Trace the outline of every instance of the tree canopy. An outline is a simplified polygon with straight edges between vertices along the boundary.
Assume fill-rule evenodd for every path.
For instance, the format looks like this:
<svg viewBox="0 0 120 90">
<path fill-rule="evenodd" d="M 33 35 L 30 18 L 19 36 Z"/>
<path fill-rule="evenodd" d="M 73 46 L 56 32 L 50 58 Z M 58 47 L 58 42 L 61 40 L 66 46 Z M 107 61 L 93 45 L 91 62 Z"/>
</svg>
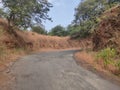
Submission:
<svg viewBox="0 0 120 90">
<path fill-rule="evenodd" d="M 87 20 L 92 20 L 102 14 L 102 12 L 103 12 L 107 9 L 109 5 L 116 4 L 119 2 L 120 2 L 120 0 L 84 0 L 81 2 L 80 3 L 76 9 L 75 10 L 75 18 L 74 22 L 76 23 L 80 23 Z"/>
<path fill-rule="evenodd" d="M 66 32 L 65 28 L 60 25 L 55 26 L 54 29 L 53 27 L 49 33 L 49 35 L 56 36 L 66 36 L 67 34 L 67 30 Z"/>
<path fill-rule="evenodd" d="M 46 0 L 2 0 L 3 7 L 2 7 L 4 14 L 1 15 L 4 15 L 5 19 L 6 17 L 9 23 L 9 25 L 14 25 L 12 26 L 16 25 L 14 26 L 24 27 L 26 28 L 31 26 L 32 24 L 37 23 L 41 23 L 43 19 L 44 20 L 47 20 L 45 19 L 51 20 L 51 18 L 49 18 L 48 14 L 47 14 L 50 9 L 50 7 L 52 7 L 51 3 L 50 3 Z"/>
<path fill-rule="evenodd" d="M 102 11 L 103 13 L 104 9 L 103 3 L 105 3 L 105 0 L 84 0 L 84 1 L 79 4 L 79 5 L 75 10 L 75 18 L 74 22 L 76 23 L 80 23 L 87 20 L 93 19 L 93 17 L 100 15 Z"/>
<path fill-rule="evenodd" d="M 32 31 L 38 33 L 39 34 L 43 34 L 47 35 L 47 32 L 43 27 L 39 26 L 32 26 Z"/>
<path fill-rule="evenodd" d="M 74 29 L 70 31 L 73 32 L 70 34 L 78 33 L 80 34 L 79 37 L 86 37 L 87 34 L 89 36 L 93 30 L 97 25 L 99 21 L 99 19 L 98 19 L 104 11 L 108 9 L 112 6 L 116 5 L 116 4 L 120 3 L 120 0 L 82 0 L 79 4 L 77 8 L 75 10 L 75 14 L 74 16 L 75 18 L 71 25 L 72 27 L 70 28 Z"/>
</svg>

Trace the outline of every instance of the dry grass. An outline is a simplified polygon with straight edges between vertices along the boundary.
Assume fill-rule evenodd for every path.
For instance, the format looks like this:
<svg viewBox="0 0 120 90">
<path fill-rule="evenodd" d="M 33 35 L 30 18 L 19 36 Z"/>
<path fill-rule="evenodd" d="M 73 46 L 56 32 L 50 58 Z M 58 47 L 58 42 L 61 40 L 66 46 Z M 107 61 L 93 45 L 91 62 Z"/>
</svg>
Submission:
<svg viewBox="0 0 120 90">
<path fill-rule="evenodd" d="M 9 70 L 8 70 L 13 63 L 20 57 L 26 54 L 26 51 L 17 49 L 13 48 L 15 49 L 6 49 L 4 45 L 3 48 L 4 46 L 3 51 L 5 53 L 0 54 L 0 90 L 9 90 L 11 89 L 7 89 L 10 87 L 6 85 L 9 85 L 10 81 L 14 78 L 12 76 L 7 74 L 8 73 L 9 73 Z M 6 72 L 7 70 L 8 72 Z"/>
<path fill-rule="evenodd" d="M 4 73 L 0 73 L 0 90 L 11 90 L 9 87 L 11 83 L 10 81 L 13 81 L 15 78 L 9 75 L 8 77 L 8 75 Z"/>
<path fill-rule="evenodd" d="M 50 36 L 42 35 L 32 32 L 24 32 L 24 33 L 20 31 L 17 31 L 18 35 L 22 37 L 27 45 L 27 43 L 31 43 L 33 47 L 33 50 L 38 49 L 44 48 L 59 49 L 71 48 L 75 48 L 80 47 L 80 41 L 78 40 L 70 40 L 70 38 L 68 37 L 64 37 Z"/>
<path fill-rule="evenodd" d="M 81 51 L 83 52 L 79 52 L 75 54 L 75 57 L 78 63 L 79 63 L 83 62 L 81 63 L 85 65 L 82 65 L 87 68 L 89 68 L 89 66 L 93 68 L 99 72 L 101 72 L 107 74 L 112 74 L 110 73 L 114 74 L 118 73 L 117 68 L 111 64 L 106 67 L 108 68 L 104 67 L 104 63 L 103 60 L 99 59 L 100 60 L 96 60 L 96 52 L 91 52 Z"/>
<path fill-rule="evenodd" d="M 7 28 L 8 30 L 7 22 L 5 20 L 1 19 L 0 20 L 0 89 L 5 85 L 3 84 L 10 80 L 9 77 L 4 74 L 4 71 L 10 67 L 13 63 L 14 62 L 20 57 L 27 54 L 29 52 L 48 51 L 65 50 L 72 49 L 85 48 L 86 46 L 90 46 L 90 42 L 91 43 L 89 39 L 77 40 L 72 40 L 68 37 L 63 37 L 51 36 L 41 35 L 33 32 L 17 30 L 15 32 L 17 33 L 17 37 L 14 36 L 8 33 Z M 16 43 L 17 44 L 21 45 L 21 48 L 16 47 Z"/>
<path fill-rule="evenodd" d="M 98 74 L 99 71 L 100 75 L 101 73 L 106 75 L 107 73 L 109 76 L 109 72 L 103 68 L 102 67 L 101 65 L 95 62 L 95 54 L 93 52 L 89 53 L 85 51 L 81 51 L 83 52 L 79 52 L 75 54 L 75 58 L 76 62 L 85 68 L 91 70 L 95 72 L 98 71 L 97 74 Z"/>
<path fill-rule="evenodd" d="M 5 70 L 12 64 L 10 63 L 17 61 L 15 60 L 21 56 L 25 55 L 26 51 L 22 50 L 23 49 L 19 50 L 21 49 L 17 49 L 13 48 L 15 49 L 10 50 L 12 49 L 6 49 L 2 50 L 5 52 L 1 54 L 0 57 L 0 72 Z"/>
<path fill-rule="evenodd" d="M 13 63 L 14 62 L 15 62 L 18 57 L 19 59 L 19 57 L 24 55 L 26 52 L 22 49 L 13 48 L 9 48 L 9 46 L 12 47 L 12 45 L 11 40 L 12 42 L 15 40 L 12 41 L 12 39 L 8 33 L 6 33 L 6 30 L 5 32 L 1 26 L 0 29 L 0 90 L 10 90 L 6 88 L 8 87 L 5 85 L 9 83 L 8 82 L 12 79 L 11 76 L 6 74 L 5 72 Z M 7 43 L 8 44 L 5 43 L 6 41 Z"/>
<path fill-rule="evenodd" d="M 120 12 L 119 13 L 120 7 L 119 3 L 117 6 L 116 4 L 116 6 L 111 8 L 104 12 L 102 16 L 101 17 L 101 18 L 105 16 L 115 16 L 119 14 Z"/>
<path fill-rule="evenodd" d="M 60 50 L 73 49 L 83 48 L 90 45 L 90 41 L 88 39 L 78 40 L 72 40 L 68 37 L 64 37 L 50 36 L 42 35 L 32 32 L 27 31 L 23 31 L 17 30 L 16 32 L 17 34 L 22 40 L 22 42 L 19 41 L 17 41 L 17 39 L 16 38 L 11 36 L 8 32 L 1 27 L 0 30 L 0 71 L 4 71 L 9 65 L 10 63 L 15 61 L 18 57 L 25 55 L 27 51 L 31 52 L 46 51 Z M 23 41 L 24 42 L 23 47 L 19 48 L 15 48 L 17 47 L 15 46 L 17 42 L 18 42 L 21 44 L 22 44 Z M 2 22 L 1 20 L 0 18 L 0 22 Z M 0 25 L 4 25 L 2 24 L 4 23 L 0 24 Z"/>
<path fill-rule="evenodd" d="M 0 72 L 6 70 L 11 64 L 11 62 L 15 62 L 17 58 L 23 55 L 24 55 L 24 51 L 18 52 L 17 52 L 13 50 L 7 50 L 5 54 L 0 57 Z"/>
<path fill-rule="evenodd" d="M 94 57 L 86 52 L 84 51 L 81 52 L 79 52 L 75 54 L 75 56 L 78 60 L 82 60 L 92 65 L 96 64 L 94 62 Z"/>
</svg>

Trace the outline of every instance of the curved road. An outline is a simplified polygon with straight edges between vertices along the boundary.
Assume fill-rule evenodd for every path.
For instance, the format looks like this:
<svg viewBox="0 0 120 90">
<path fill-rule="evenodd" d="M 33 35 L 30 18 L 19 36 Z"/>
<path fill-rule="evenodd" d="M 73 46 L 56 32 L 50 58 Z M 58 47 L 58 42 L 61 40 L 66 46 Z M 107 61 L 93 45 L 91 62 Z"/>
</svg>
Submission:
<svg viewBox="0 0 120 90">
<path fill-rule="evenodd" d="M 11 69 L 11 73 L 16 76 L 16 81 L 13 83 L 12 90 L 120 90 L 120 86 L 118 86 L 108 81 L 103 79 L 97 75 L 87 70 L 76 64 L 76 63 L 73 57 L 73 53 L 77 52 L 75 51 L 77 50 L 71 50 L 67 51 L 63 51 L 45 52 L 39 53 L 27 56 L 22 58 L 17 62 L 14 65 Z"/>
</svg>

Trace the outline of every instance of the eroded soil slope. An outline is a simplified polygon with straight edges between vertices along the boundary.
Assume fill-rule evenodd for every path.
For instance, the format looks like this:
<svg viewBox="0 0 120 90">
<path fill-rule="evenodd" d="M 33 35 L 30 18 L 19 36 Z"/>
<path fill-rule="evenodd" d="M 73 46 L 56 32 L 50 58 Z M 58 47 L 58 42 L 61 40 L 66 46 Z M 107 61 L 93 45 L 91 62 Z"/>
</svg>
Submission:
<svg viewBox="0 0 120 90">
<path fill-rule="evenodd" d="M 104 16 L 103 14 L 102 18 L 101 22 L 100 22 L 98 27 L 96 31 L 95 32 L 93 39 L 93 44 L 94 44 L 93 48 L 94 50 L 98 50 L 103 49 L 107 47 L 111 47 L 116 49 L 119 54 L 120 52 L 120 5 L 117 6 L 111 9 L 104 13 Z"/>
</svg>

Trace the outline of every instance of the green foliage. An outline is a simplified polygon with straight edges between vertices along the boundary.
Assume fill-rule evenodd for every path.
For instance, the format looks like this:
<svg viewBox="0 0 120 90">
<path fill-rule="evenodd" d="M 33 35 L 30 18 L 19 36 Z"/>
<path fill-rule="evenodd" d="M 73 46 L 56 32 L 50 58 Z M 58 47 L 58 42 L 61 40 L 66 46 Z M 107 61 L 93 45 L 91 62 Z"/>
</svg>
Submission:
<svg viewBox="0 0 120 90">
<path fill-rule="evenodd" d="M 99 16 L 106 10 L 110 8 L 110 6 L 113 6 L 119 3 L 120 3 L 120 0 L 82 0 L 84 1 L 80 2 L 78 6 L 75 10 L 75 18 L 72 24 L 73 27 L 68 28 L 70 32 L 70 33 L 68 34 L 73 35 L 79 34 L 78 37 L 83 38 L 89 36 L 94 30 L 100 21 Z M 77 26 L 75 29 L 74 26 Z"/>
<path fill-rule="evenodd" d="M 54 36 L 67 36 L 68 34 L 68 33 L 65 29 L 65 28 L 60 25 L 55 26 L 54 29 L 53 27 L 49 33 L 49 35 Z"/>
<path fill-rule="evenodd" d="M 32 23 L 42 23 L 40 22 L 44 19 L 45 21 L 46 19 L 51 20 L 47 14 L 50 9 L 49 8 L 53 6 L 46 0 L 28 0 L 30 1 L 26 0 L 2 0 L 3 7 L 0 8 L 2 8 L 4 13 L 3 15 L 6 19 L 7 17 L 7 19 L 9 23 L 9 25 L 13 26 L 17 26 L 26 28 L 31 26 L 32 25 L 34 24 Z M 2 13 L 1 14 L 2 16 Z"/>
<path fill-rule="evenodd" d="M 97 17 L 101 15 L 101 14 L 104 10 L 103 3 L 105 3 L 105 1 L 103 0 L 97 1 L 99 0 L 84 0 L 84 1 L 79 4 L 79 5 L 75 10 L 75 21 L 74 19 L 73 23 L 76 27 L 77 24 L 77 27 L 80 27 L 75 29 L 78 29 L 76 33 L 79 33 L 79 36 L 77 37 L 84 38 L 90 35 L 91 33 L 92 28 L 96 26 L 98 22 L 97 19 Z"/>
<path fill-rule="evenodd" d="M 73 36 L 77 34 L 77 38 L 86 38 L 86 37 L 91 35 L 91 31 L 90 30 L 92 29 L 93 25 L 95 25 L 94 21 L 90 20 L 83 22 L 79 25 L 75 25 L 71 26 L 71 25 L 68 26 L 67 31 L 69 31 L 69 35 Z"/>
<path fill-rule="evenodd" d="M 120 70 L 120 60 L 116 63 L 116 67 Z"/>
<path fill-rule="evenodd" d="M 80 28 L 80 26 L 75 25 L 77 26 L 68 25 L 67 30 L 68 34 L 71 35 L 75 34 L 75 33 L 79 32 Z"/>
<path fill-rule="evenodd" d="M 74 22 L 79 24 L 80 23 L 87 20 L 91 20 L 96 19 L 96 17 L 100 16 L 102 13 L 103 12 L 107 9 L 108 9 L 107 6 L 109 6 L 111 4 L 115 4 L 120 3 L 120 0 L 84 0 L 84 1 L 79 4 L 79 5 L 75 10 L 75 18 Z"/>
<path fill-rule="evenodd" d="M 39 34 L 43 34 L 47 35 L 47 31 L 41 27 L 39 26 L 33 26 L 32 29 L 32 31 L 38 33 Z"/>
<path fill-rule="evenodd" d="M 114 6 L 114 4 L 120 3 L 120 0 L 108 0 L 108 2 L 107 2 L 110 8 L 113 6 Z"/>
<path fill-rule="evenodd" d="M 74 28 L 76 29 L 71 32 L 71 36 L 77 35 L 76 36 L 76 38 L 85 38 L 91 34 L 87 31 L 89 30 L 85 28 L 87 28 L 87 26 L 77 26 Z"/>
<path fill-rule="evenodd" d="M 99 16 L 104 10 L 104 6 L 103 5 L 105 2 L 105 0 L 84 0 L 84 1 L 80 3 L 78 7 L 75 9 L 76 13 L 75 14 L 75 18 L 74 22 L 76 23 L 80 23 L 84 21 L 89 20 L 96 18 L 96 16 Z"/>
<path fill-rule="evenodd" d="M 109 64 L 113 63 L 113 60 L 112 60 L 116 55 L 116 50 L 115 49 L 107 48 L 102 50 L 97 54 L 97 58 L 99 59 L 99 58 L 103 60 L 104 62 L 105 67 Z"/>
<path fill-rule="evenodd" d="M 0 26 L 0 36 L 2 36 L 4 32 L 2 28 Z"/>
<path fill-rule="evenodd" d="M 6 51 L 5 53 L 6 47 L 3 45 L 1 45 L 0 48 L 0 58 L 6 53 Z"/>
</svg>

